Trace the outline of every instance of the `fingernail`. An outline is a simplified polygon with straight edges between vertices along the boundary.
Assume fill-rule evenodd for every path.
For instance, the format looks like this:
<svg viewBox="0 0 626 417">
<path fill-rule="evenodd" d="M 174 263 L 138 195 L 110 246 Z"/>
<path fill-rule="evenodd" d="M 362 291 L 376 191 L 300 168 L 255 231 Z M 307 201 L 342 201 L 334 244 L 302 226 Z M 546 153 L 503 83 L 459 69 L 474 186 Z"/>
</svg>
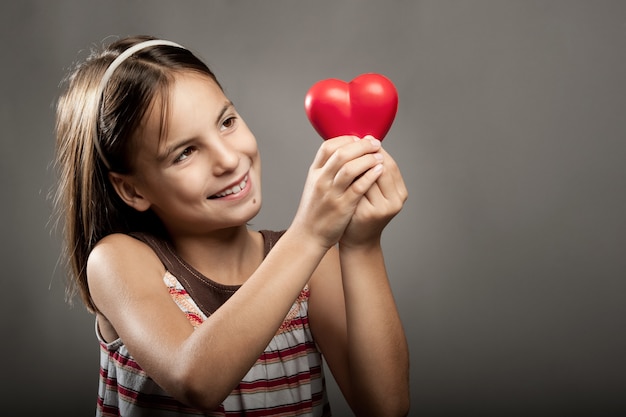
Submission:
<svg viewBox="0 0 626 417">
<path fill-rule="evenodd" d="M 380 153 L 375 153 L 374 156 L 376 160 L 382 161 L 383 159 L 383 155 Z"/>
<path fill-rule="evenodd" d="M 375 147 L 379 147 L 381 144 L 381 142 L 374 138 L 375 137 L 369 136 L 368 139 Z"/>
</svg>

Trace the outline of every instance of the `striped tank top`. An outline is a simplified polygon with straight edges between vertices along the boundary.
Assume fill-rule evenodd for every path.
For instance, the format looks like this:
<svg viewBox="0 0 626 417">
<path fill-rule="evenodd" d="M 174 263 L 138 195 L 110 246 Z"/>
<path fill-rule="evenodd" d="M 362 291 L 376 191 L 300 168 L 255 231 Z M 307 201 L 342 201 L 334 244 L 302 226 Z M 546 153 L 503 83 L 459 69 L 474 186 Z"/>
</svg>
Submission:
<svg viewBox="0 0 626 417">
<path fill-rule="evenodd" d="M 204 415 L 209 416 L 331 416 L 330 408 L 327 398 L 321 355 L 316 346 L 309 328 L 307 315 L 309 291 L 306 286 L 296 300 L 287 316 L 266 349 L 240 383 L 216 410 L 206 413 L 182 404 L 170 396 L 147 375 L 132 357 L 121 339 L 107 343 L 102 339 L 96 322 L 96 332 L 100 346 L 100 372 L 96 416 L 130 416 L 175 417 Z M 173 299 L 195 328 L 199 325 L 228 299 L 240 287 L 223 285 L 208 279 L 176 255 L 172 247 L 165 241 L 146 234 L 133 234 L 134 237 L 148 244 L 156 253 L 166 268 L 163 280 Z M 282 233 L 269 231 L 261 231 L 264 238 L 266 255 Z M 176 363 L 176 358 L 171 358 L 172 365 Z"/>
</svg>

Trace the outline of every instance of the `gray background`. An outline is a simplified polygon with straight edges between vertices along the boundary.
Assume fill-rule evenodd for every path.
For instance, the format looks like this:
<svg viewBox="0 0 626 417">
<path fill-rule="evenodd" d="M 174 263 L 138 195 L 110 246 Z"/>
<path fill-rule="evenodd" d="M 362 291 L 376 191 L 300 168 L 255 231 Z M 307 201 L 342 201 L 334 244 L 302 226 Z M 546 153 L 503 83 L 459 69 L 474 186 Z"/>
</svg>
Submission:
<svg viewBox="0 0 626 417">
<path fill-rule="evenodd" d="M 60 241 L 49 225 L 51 203 L 46 199 L 53 182 L 53 109 L 59 82 L 72 62 L 112 35 L 153 34 L 186 44 L 210 64 L 258 138 L 264 163 L 264 208 L 253 227 L 285 228 L 295 212 L 306 172 L 320 141 L 304 115 L 303 100 L 307 89 L 318 80 L 332 77 L 347 80 L 367 71 L 385 74 L 396 84 L 400 97 L 399 115 L 383 145 L 397 158 L 411 193 L 404 211 L 391 223 L 384 236 L 389 271 L 411 348 L 412 415 L 430 416 L 505 415 L 615 415 L 626 410 L 626 224 L 626 119 L 626 1 L 293 1 L 38 1 L 14 0 L 0 5 L 1 63 L 0 67 L 2 282 L 2 408 L 5 415 L 92 415 L 96 396 L 98 352 L 92 318 L 79 304 L 71 309 L 63 300 L 63 273 L 57 266 Z M 337 416 L 349 415 L 331 380 L 331 395 Z"/>
</svg>

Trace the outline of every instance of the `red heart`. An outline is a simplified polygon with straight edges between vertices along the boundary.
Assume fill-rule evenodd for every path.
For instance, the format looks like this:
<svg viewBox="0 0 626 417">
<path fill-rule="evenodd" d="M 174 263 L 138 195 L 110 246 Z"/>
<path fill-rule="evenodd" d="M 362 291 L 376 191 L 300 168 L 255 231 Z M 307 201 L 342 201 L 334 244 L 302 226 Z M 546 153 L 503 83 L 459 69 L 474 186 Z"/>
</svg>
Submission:
<svg viewBox="0 0 626 417">
<path fill-rule="evenodd" d="M 317 82 L 308 91 L 305 100 L 305 111 L 312 125 L 324 140 L 343 135 L 352 135 L 362 138 L 367 135 L 371 135 L 380 140 L 384 138 L 391 126 L 396 115 L 398 104 L 398 95 L 395 87 L 389 79 L 379 74 L 367 73 L 356 77 L 349 83 L 336 79 L 328 79 Z"/>
</svg>

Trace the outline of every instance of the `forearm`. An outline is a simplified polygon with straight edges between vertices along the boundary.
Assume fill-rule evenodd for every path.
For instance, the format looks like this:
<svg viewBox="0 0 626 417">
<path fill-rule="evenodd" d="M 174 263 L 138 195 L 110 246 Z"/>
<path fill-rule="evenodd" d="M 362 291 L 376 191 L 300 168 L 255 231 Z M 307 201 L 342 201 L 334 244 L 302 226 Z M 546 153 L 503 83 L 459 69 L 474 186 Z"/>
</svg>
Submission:
<svg viewBox="0 0 626 417">
<path fill-rule="evenodd" d="M 283 321 L 293 303 L 317 266 L 325 252 L 324 248 L 316 247 L 301 237 L 288 231 L 275 246 L 258 269 L 232 297 L 199 327 L 189 339 L 184 352 L 189 354 L 189 367 L 186 372 L 186 378 L 192 377 L 194 382 L 187 381 L 189 391 L 184 394 L 188 402 L 204 408 L 220 401 L 239 383 L 266 347 Z M 211 384 L 212 398 L 207 398 L 207 383 Z M 203 366 L 197 367 L 200 362 Z"/>
<path fill-rule="evenodd" d="M 405 413 L 408 408 L 409 394 L 408 379 L 409 357 L 405 335 L 395 303 L 386 272 L 382 250 L 379 243 L 366 247 L 353 248 L 340 246 L 339 250 L 346 309 L 349 367 L 351 386 L 351 404 L 359 415 L 393 415 Z"/>
</svg>

